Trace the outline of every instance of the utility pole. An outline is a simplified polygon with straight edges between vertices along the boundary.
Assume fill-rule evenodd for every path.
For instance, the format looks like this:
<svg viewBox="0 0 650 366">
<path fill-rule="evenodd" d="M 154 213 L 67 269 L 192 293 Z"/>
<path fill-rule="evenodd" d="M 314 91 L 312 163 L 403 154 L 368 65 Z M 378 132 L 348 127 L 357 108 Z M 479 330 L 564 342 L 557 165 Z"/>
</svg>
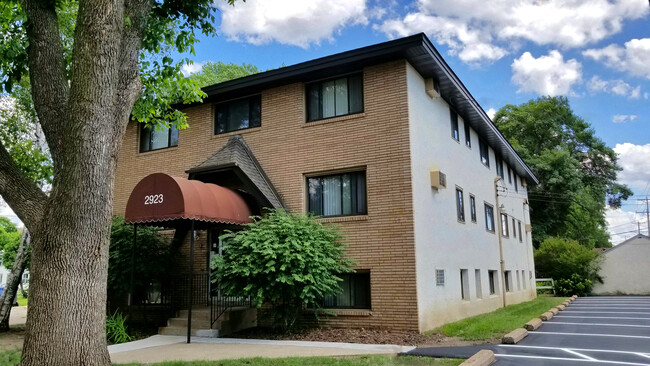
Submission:
<svg viewBox="0 0 650 366">
<path fill-rule="evenodd" d="M 646 198 L 642 199 L 637 199 L 637 200 L 639 203 L 645 201 L 646 209 L 645 209 L 647 224 L 648 231 L 647 235 L 649 235 L 650 237 L 650 197 L 646 196 Z"/>
</svg>

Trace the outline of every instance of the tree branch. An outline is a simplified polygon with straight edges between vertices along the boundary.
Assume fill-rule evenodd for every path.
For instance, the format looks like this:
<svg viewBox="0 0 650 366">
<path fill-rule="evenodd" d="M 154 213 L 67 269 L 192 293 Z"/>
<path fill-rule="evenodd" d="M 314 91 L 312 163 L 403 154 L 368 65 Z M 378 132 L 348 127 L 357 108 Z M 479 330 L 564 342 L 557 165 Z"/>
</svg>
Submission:
<svg viewBox="0 0 650 366">
<path fill-rule="evenodd" d="M 31 232 L 35 232 L 42 216 L 47 199 L 46 195 L 33 181 L 28 178 L 14 162 L 13 159 L 2 144 L 0 142 L 0 194 Z"/>
<path fill-rule="evenodd" d="M 67 99 L 69 94 L 69 87 L 66 73 L 63 46 L 60 36 L 57 16 L 54 1 L 22 0 L 22 6 L 27 15 L 26 29 L 29 42 L 28 53 L 28 61 L 34 106 L 38 116 L 54 161 L 57 161 L 58 156 L 64 135 L 61 121 L 65 120 Z"/>
</svg>

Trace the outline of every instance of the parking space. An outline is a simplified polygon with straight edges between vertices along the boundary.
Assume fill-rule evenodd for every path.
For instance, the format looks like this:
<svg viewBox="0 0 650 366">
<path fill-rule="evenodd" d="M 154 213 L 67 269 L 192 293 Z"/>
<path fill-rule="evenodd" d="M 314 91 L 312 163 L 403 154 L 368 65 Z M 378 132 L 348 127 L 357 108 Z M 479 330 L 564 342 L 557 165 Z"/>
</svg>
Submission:
<svg viewBox="0 0 650 366">
<path fill-rule="evenodd" d="M 542 325 L 538 330 L 530 332 L 528 336 L 516 345 L 492 345 L 465 347 L 416 349 L 410 353 L 426 356 L 443 357 L 468 357 L 481 349 L 492 349 L 498 361 L 494 365 L 502 366 L 519 365 L 598 365 L 602 364 L 619 365 L 650 365 L 650 296 L 616 296 L 614 297 L 593 297 L 579 298 L 563 311 Z"/>
</svg>

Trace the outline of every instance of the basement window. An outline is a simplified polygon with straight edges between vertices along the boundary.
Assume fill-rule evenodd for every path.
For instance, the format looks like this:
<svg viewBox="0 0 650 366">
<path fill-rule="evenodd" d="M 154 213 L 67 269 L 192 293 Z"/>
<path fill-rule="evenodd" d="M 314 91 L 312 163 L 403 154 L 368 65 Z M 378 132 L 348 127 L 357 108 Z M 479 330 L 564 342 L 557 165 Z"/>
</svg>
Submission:
<svg viewBox="0 0 650 366">
<path fill-rule="evenodd" d="M 483 297 L 482 292 L 481 273 L 480 269 L 475 269 L 475 279 L 476 293 L 476 297 L 479 299 Z"/>
<path fill-rule="evenodd" d="M 342 291 L 339 295 L 325 297 L 323 304 L 323 308 L 358 309 L 371 309 L 370 296 L 370 272 L 366 271 L 366 272 L 357 271 L 357 273 L 349 274 L 340 274 L 338 275 L 343 281 L 339 283 Z"/>
<path fill-rule="evenodd" d="M 506 292 L 511 292 L 511 282 L 512 280 L 511 271 L 505 271 L 504 276 L 505 284 L 505 288 Z"/>
<path fill-rule="evenodd" d="M 498 288 L 497 279 L 497 271 L 495 270 L 488 270 L 489 290 L 490 295 L 492 295 L 496 294 Z"/>
<path fill-rule="evenodd" d="M 470 300 L 469 291 L 469 287 L 468 270 L 466 269 L 461 269 L 460 271 L 461 287 L 461 298 L 464 300 Z"/>
</svg>

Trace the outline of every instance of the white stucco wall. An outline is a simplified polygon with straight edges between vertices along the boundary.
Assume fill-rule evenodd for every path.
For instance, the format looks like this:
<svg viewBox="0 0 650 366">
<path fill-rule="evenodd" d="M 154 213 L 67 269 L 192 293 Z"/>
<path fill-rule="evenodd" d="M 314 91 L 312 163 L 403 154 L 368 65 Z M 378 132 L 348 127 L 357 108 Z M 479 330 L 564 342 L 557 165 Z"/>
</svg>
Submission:
<svg viewBox="0 0 650 366">
<path fill-rule="evenodd" d="M 638 235 L 610 249 L 603 254 L 604 258 L 599 274 L 603 277 L 603 285 L 597 282 L 594 286 L 593 293 L 599 295 L 650 295 L 650 238 L 642 235 Z"/>
<path fill-rule="evenodd" d="M 407 65 L 411 159 L 413 194 L 419 323 L 420 331 L 426 331 L 452 321 L 494 310 L 502 306 L 498 235 L 498 227 L 494 233 L 486 231 L 484 201 L 494 206 L 495 225 L 499 225 L 495 198 L 494 179 L 497 175 L 494 151 L 490 150 L 490 168 L 483 165 L 480 159 L 478 135 L 471 129 L 471 149 L 465 145 L 464 120 L 459 116 L 460 143 L 451 137 L 449 105 L 442 99 L 429 97 L 425 91 L 425 81 L 413 67 Z M 513 304 L 534 298 L 536 293 L 534 289 L 535 284 L 531 237 L 528 232 L 521 242 L 511 234 L 509 238 L 503 238 L 505 268 L 512 271 L 512 283 L 511 292 L 507 293 L 507 304 Z M 499 201 L 504 204 L 510 227 L 514 218 L 522 221 L 522 232 L 525 232 L 525 225 L 530 222 L 524 200 L 527 195 L 525 189 L 519 183 L 519 192 L 515 193 L 513 184 L 508 183 L 507 166 L 504 162 L 505 186 L 508 190 Z M 437 191 L 431 187 L 429 170 L 433 168 L 440 169 L 447 176 L 447 188 Z M 463 189 L 465 204 L 465 223 L 457 221 L 455 194 L 456 185 Z M 469 281 L 469 301 L 461 298 L 461 269 L 467 269 Z M 497 293 L 489 295 L 488 270 L 497 270 L 499 274 Z M 469 194 L 475 195 L 476 200 L 477 222 L 471 222 Z M 446 282 L 444 286 L 436 286 L 435 269 L 444 269 Z M 475 274 L 476 269 L 480 271 L 480 284 L 482 297 L 478 298 Z M 519 271 L 519 282 L 515 272 Z"/>
</svg>

